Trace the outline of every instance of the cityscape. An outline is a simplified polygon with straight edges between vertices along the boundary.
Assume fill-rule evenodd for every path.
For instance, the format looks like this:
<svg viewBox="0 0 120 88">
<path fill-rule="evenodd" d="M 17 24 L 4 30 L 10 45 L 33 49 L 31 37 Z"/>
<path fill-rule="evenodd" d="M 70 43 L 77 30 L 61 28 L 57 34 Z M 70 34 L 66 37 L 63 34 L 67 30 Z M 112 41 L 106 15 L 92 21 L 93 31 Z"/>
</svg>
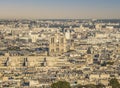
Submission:
<svg viewBox="0 0 120 88">
<path fill-rule="evenodd" d="M 82 1 L 73 1 L 67 2 L 68 0 L 58 2 L 61 3 L 59 5 L 57 0 L 54 4 L 57 4 L 53 9 L 53 11 L 56 7 L 58 11 L 57 5 L 58 5 L 62 8 L 61 4 L 63 4 L 63 8 L 66 12 L 63 11 L 64 14 L 55 15 L 50 13 L 44 16 L 43 17 L 43 13 L 36 15 L 36 13 L 33 9 L 33 14 L 30 15 L 28 10 L 27 17 L 25 12 L 24 12 L 22 16 L 18 14 L 16 10 L 22 11 L 27 11 L 23 9 L 18 9 L 17 5 L 25 3 L 26 7 L 25 8 L 26 10 L 27 5 L 33 3 L 33 5 L 37 5 L 37 0 L 35 4 L 34 0 L 26 1 L 21 3 L 20 0 L 16 0 L 12 1 L 0 1 L 2 3 L 0 7 L 5 7 L 4 5 L 12 6 L 15 7 L 15 10 L 11 10 L 7 7 L 10 11 L 9 14 L 5 14 L 9 12 L 3 12 L 0 16 L 0 88 L 120 88 L 120 21 L 119 17 L 120 13 L 115 13 L 116 8 L 113 8 L 114 17 L 108 10 L 105 14 L 103 10 L 103 15 L 99 16 L 96 12 L 96 16 L 94 17 L 93 13 L 87 14 L 90 16 L 82 17 L 85 13 L 81 14 L 78 13 L 81 17 L 74 15 L 77 13 L 74 11 L 70 11 L 75 13 L 70 15 L 68 10 L 68 14 L 66 14 L 68 8 L 64 7 L 64 3 L 69 3 L 70 5 L 65 6 L 71 6 L 71 2 L 73 6 L 78 5 L 75 9 L 81 5 Z M 104 14 L 109 15 L 110 18 L 102 17 Z M 117 0 L 114 2 L 109 2 L 117 6 Z M 47 5 L 52 2 L 45 0 Z M 35 6 L 31 7 L 31 8 L 35 9 Z M 47 10 L 50 10 L 49 5 Z M 96 1 L 96 4 L 100 3 Z M 85 8 L 82 5 L 81 8 Z M 74 7 L 68 7 L 72 9 Z M 42 4 L 44 2 L 41 0 Z M 105 2 L 100 2 L 101 4 Z M 92 5 L 90 1 L 90 5 Z M 93 1 L 95 0 L 90 0 Z M 61 8 L 60 10 L 61 13 Z"/>
</svg>

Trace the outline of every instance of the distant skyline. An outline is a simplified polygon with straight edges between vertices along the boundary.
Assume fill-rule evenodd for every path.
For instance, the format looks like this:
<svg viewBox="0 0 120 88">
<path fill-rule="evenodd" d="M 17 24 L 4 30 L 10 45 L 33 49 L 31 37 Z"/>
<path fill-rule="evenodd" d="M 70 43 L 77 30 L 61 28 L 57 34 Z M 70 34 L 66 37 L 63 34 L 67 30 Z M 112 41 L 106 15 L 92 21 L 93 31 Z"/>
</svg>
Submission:
<svg viewBox="0 0 120 88">
<path fill-rule="evenodd" d="M 0 19 L 34 19 L 88 19 L 92 18 L 99 19 L 120 19 L 120 0 L 0 0 Z"/>
</svg>

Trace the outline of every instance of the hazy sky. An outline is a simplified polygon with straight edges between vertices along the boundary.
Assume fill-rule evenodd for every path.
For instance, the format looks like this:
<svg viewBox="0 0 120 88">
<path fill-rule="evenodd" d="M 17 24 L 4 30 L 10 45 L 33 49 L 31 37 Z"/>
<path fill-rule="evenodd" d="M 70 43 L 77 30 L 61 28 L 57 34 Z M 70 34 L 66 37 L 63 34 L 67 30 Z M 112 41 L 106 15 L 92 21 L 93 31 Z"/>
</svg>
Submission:
<svg viewBox="0 0 120 88">
<path fill-rule="evenodd" d="M 81 18 L 79 19 L 86 18 L 120 18 L 120 0 L 0 0 L 0 18 L 38 18 L 42 19 L 44 18 L 49 19 L 56 18 L 60 19 L 65 18 Z"/>
</svg>

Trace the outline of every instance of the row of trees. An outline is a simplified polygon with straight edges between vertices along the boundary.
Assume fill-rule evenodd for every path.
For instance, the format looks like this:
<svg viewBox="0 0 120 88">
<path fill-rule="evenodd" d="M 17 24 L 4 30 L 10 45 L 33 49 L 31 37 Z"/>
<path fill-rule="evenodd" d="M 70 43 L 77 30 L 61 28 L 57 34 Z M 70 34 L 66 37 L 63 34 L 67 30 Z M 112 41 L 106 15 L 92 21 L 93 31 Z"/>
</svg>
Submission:
<svg viewBox="0 0 120 88">
<path fill-rule="evenodd" d="M 71 88 L 70 83 L 65 81 L 59 81 L 57 82 L 52 84 L 51 87 L 52 88 Z"/>
<path fill-rule="evenodd" d="M 101 84 L 96 85 L 92 84 L 87 84 L 89 85 L 79 85 L 75 88 L 105 88 L 105 85 Z"/>
<path fill-rule="evenodd" d="M 110 86 L 112 86 L 112 88 L 120 88 L 120 85 L 117 79 L 115 78 L 113 79 L 111 79 L 110 82 Z"/>
<path fill-rule="evenodd" d="M 52 88 L 71 88 L 70 83 L 65 81 L 59 81 L 57 82 L 52 84 L 51 87 Z M 101 84 L 96 85 L 90 84 L 86 85 L 78 85 L 72 88 L 105 88 L 105 85 Z M 117 79 L 115 77 L 113 80 L 112 78 L 109 82 L 109 85 L 113 87 L 111 88 L 120 88 L 120 85 Z"/>
</svg>

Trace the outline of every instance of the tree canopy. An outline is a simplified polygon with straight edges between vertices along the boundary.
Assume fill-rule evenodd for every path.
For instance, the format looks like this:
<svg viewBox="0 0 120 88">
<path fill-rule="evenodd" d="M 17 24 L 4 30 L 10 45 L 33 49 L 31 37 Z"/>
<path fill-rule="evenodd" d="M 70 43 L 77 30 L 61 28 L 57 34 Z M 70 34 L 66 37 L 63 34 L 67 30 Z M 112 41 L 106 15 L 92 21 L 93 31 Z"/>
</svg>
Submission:
<svg viewBox="0 0 120 88">
<path fill-rule="evenodd" d="M 112 86 L 112 88 L 120 88 L 120 85 L 117 79 L 115 78 L 113 79 L 111 79 L 110 82 L 110 86 Z"/>
<path fill-rule="evenodd" d="M 84 88 L 82 87 L 87 88 L 104 88 L 106 87 L 102 84 L 95 85 L 93 84 L 89 84 L 87 85 L 78 85 L 77 88 Z"/>
<path fill-rule="evenodd" d="M 70 85 L 70 83 L 65 81 L 59 81 L 57 82 L 52 84 L 51 87 L 52 88 L 71 88 Z"/>
</svg>

